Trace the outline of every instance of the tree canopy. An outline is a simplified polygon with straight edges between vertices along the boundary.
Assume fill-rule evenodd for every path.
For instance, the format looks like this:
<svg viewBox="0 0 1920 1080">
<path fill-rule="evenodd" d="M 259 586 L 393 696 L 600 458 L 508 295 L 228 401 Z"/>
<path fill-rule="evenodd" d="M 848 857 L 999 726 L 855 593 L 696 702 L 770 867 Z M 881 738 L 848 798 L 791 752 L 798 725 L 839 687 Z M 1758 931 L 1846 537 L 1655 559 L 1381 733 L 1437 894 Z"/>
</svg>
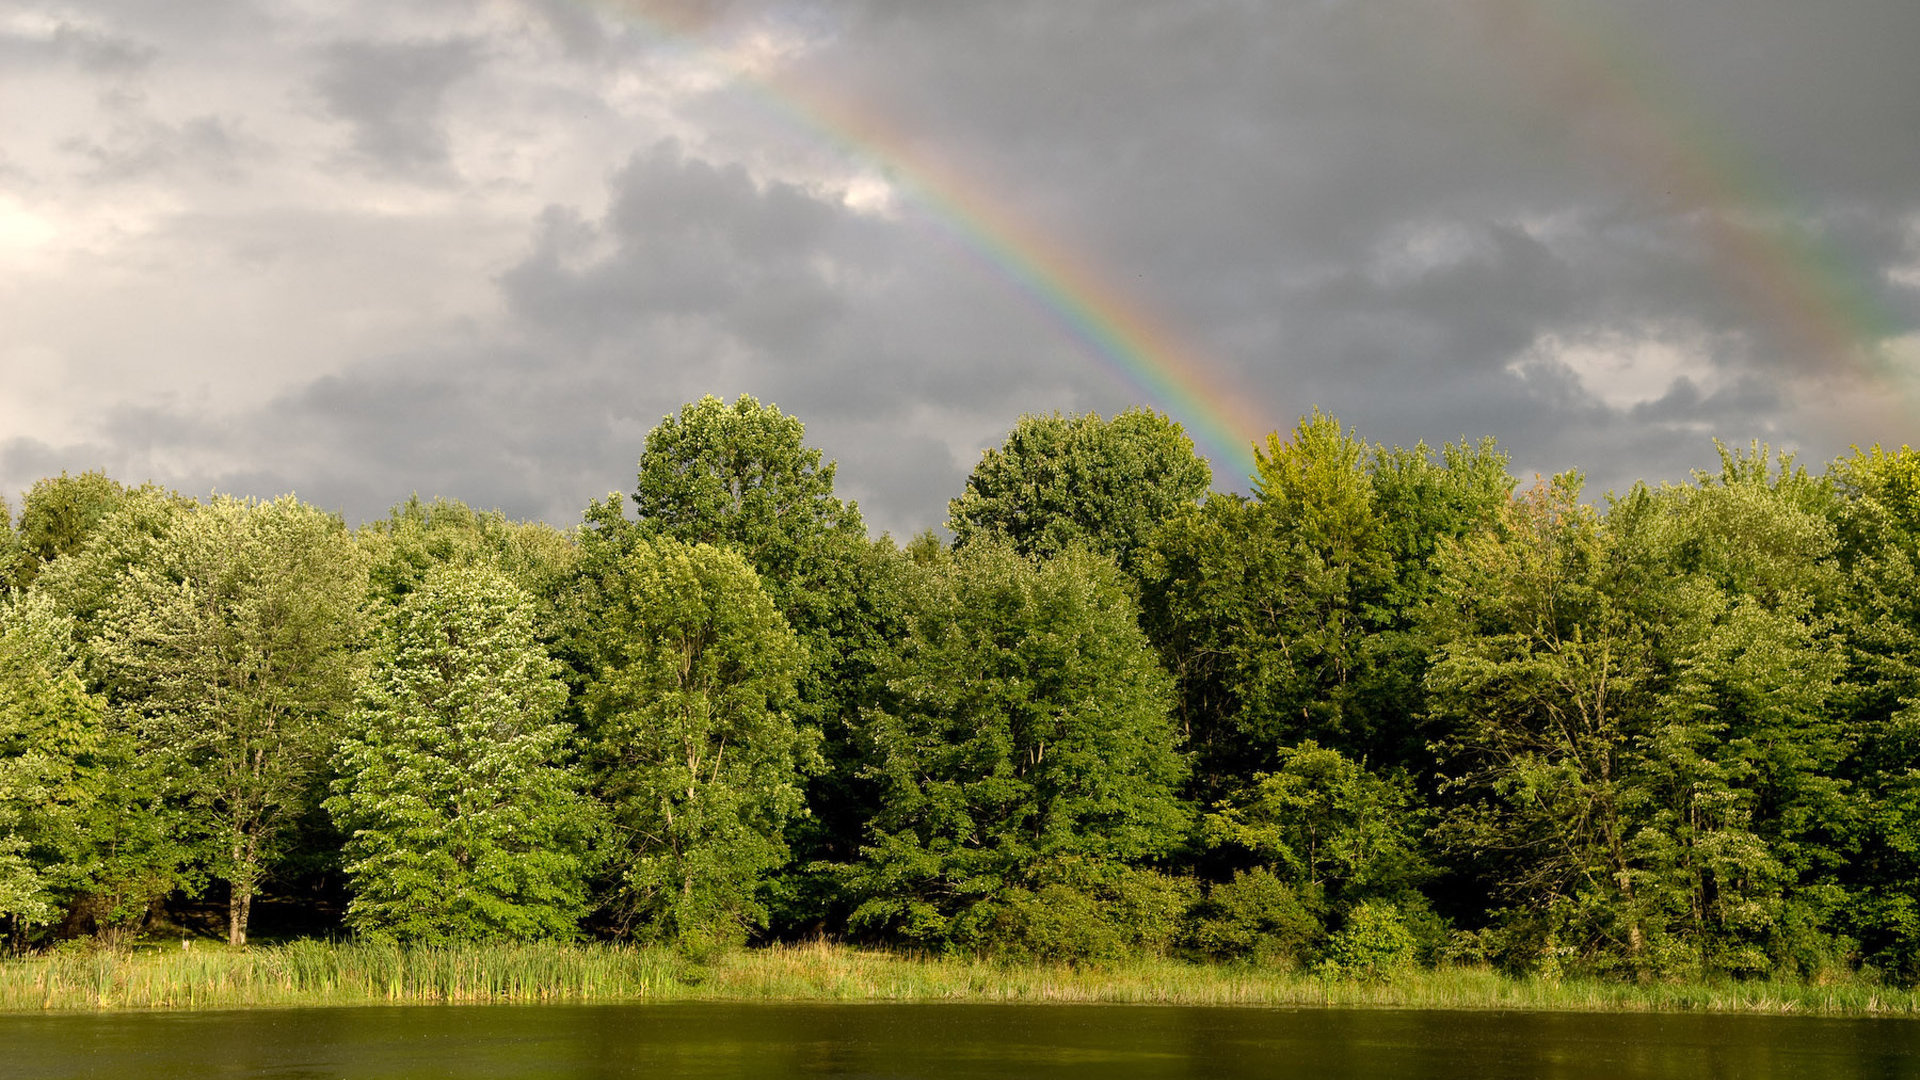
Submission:
<svg viewBox="0 0 1920 1080">
<path fill-rule="evenodd" d="M 557 719 L 567 696 L 556 665 L 534 639 L 530 600 L 508 577 L 485 568 L 445 567 L 434 570 L 385 617 L 351 715 L 335 748 L 333 793 L 325 804 L 345 838 L 345 869 L 355 888 L 346 923 L 369 936 L 424 942 L 573 938 L 587 904 L 583 886 L 593 822 L 583 802 L 570 727 Z"/>
<path fill-rule="evenodd" d="M 976 543 L 931 567 L 899 648 L 882 669 L 884 695 L 864 719 L 880 801 L 852 888 L 864 899 L 852 916 L 856 928 L 944 947 L 991 940 L 997 907 L 1065 866 L 1100 874 L 1150 862 L 1175 848 L 1188 826 L 1188 812 L 1176 795 L 1184 770 L 1171 720 L 1172 687 L 1137 626 L 1130 593 L 1110 561 L 1076 550 L 1036 565 L 1005 545 Z"/>
<path fill-rule="evenodd" d="M 817 763 L 816 732 L 795 723 L 796 684 L 805 662 L 804 650 L 742 556 L 730 550 L 662 538 L 642 540 L 597 565 L 574 619 L 574 650 L 586 663 L 581 701 L 595 792 L 607 810 L 615 924 L 644 938 L 684 941 L 699 946 L 739 942 L 768 918 L 762 893 L 771 874 L 786 863 L 785 826 L 803 807 L 801 779 Z"/>
<path fill-rule="evenodd" d="M 1160 414 L 1136 407 L 1105 421 L 1098 414 L 1022 416 L 1001 447 L 985 451 L 968 479 L 963 493 L 949 502 L 949 526 L 959 547 L 995 537 L 1027 556 L 1052 556 L 1077 545 L 1112 557 L 1129 570 L 1156 525 L 1197 501 L 1210 485 L 1211 471 L 1179 424 Z"/>
<path fill-rule="evenodd" d="M 674 944 L 690 962 L 750 941 L 839 937 L 914 949 L 1075 962 L 1174 953 L 1365 979 L 1440 962 L 1636 980 L 1775 977 L 1920 982 L 1920 453 L 1871 446 L 1817 471 L 1759 444 L 1719 447 L 1719 464 L 1684 481 L 1594 496 L 1576 472 L 1520 485 L 1492 440 L 1388 448 L 1316 411 L 1260 442 L 1249 493 L 1218 494 L 1178 423 L 1156 414 L 1024 416 L 950 501 L 952 539 L 872 537 L 798 418 L 744 396 L 688 403 L 648 435 L 631 492 L 593 503 L 570 532 L 447 499 L 411 499 L 358 528 L 300 500 L 196 499 L 87 472 L 39 481 L 0 526 L 0 929 L 12 949 L 164 933 L 340 933 L 416 942 L 602 937 Z"/>
</svg>

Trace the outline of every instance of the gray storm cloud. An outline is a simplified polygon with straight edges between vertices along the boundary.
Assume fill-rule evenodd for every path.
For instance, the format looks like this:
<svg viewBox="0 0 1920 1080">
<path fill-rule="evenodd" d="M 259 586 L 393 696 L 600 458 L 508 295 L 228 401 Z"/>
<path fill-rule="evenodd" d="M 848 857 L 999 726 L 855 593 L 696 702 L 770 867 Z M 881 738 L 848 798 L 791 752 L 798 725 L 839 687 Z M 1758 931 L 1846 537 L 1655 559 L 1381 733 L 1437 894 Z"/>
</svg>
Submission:
<svg viewBox="0 0 1920 1080">
<path fill-rule="evenodd" d="M 1317 404 L 1388 444 L 1495 434 L 1523 472 L 1583 466 L 1598 491 L 1711 463 L 1711 438 L 1770 440 L 1817 462 L 1854 442 L 1910 441 L 1920 328 L 1920 65 L 1920 6 L 1855 0 L 1815 7 L 1780 0 L 1199 3 L 680 5 L 651 22 L 577 4 L 352 3 L 307 11 L 225 0 L 159 6 L 83 0 L 0 17 L 0 67 L 18 90 L 0 103 L 0 323 L 0 491 L 60 470 L 104 467 L 126 479 L 263 495 L 291 490 L 364 519 L 417 489 L 570 524 L 589 498 L 627 484 L 647 428 L 700 393 L 753 393 L 802 417 L 876 527 L 904 532 L 939 523 L 973 459 L 1024 411 L 1126 408 L 1137 394 L 987 256 L 1058 243 L 1172 326 L 1280 427 Z M 984 194 L 1020 231 L 988 238 L 900 180 L 928 174 Z M 1805 356 L 1795 327 L 1821 317 L 1853 335 L 1879 366 Z M 780 96 L 795 85 L 901 135 L 879 147 Z"/>
</svg>

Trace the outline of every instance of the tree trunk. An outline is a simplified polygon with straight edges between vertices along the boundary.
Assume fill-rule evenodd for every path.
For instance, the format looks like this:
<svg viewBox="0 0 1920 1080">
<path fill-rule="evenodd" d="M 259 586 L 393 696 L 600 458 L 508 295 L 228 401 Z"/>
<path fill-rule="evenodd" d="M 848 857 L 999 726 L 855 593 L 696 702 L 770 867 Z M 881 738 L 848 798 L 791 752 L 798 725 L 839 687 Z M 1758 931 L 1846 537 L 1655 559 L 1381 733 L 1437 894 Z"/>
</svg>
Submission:
<svg viewBox="0 0 1920 1080">
<path fill-rule="evenodd" d="M 230 899 L 229 910 L 229 944 L 233 946 L 245 946 L 247 929 L 250 914 L 251 894 L 250 890 L 243 890 L 238 883 L 234 883 L 233 893 Z"/>
<path fill-rule="evenodd" d="M 245 845 L 236 842 L 234 850 L 235 870 L 230 882 L 229 921 L 229 944 L 236 947 L 245 945 L 250 915 L 251 900 L 255 892 L 258 875 Z"/>
</svg>

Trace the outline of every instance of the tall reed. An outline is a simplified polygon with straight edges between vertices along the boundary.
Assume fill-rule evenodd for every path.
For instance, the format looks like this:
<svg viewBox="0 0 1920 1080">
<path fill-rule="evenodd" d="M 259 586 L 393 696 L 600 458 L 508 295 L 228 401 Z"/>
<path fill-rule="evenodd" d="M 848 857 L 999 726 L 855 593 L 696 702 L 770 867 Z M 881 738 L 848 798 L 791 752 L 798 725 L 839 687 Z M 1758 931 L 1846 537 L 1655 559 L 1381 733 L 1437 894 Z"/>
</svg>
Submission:
<svg viewBox="0 0 1920 1080">
<path fill-rule="evenodd" d="M 1514 978 L 1471 967 L 1412 972 L 1381 982 L 1346 981 L 1246 967 L 1147 959 L 1095 965 L 1025 964 L 969 958 L 921 957 L 820 943 L 731 952 L 702 965 L 665 949 L 608 945 L 486 945 L 427 947 L 305 940 L 233 951 L 217 946 L 175 950 L 64 952 L 0 962 L 0 1010 L 199 1009 L 409 1003 L 683 1000 L 1072 1002 L 1603 1011 L 1689 1011 L 1920 1016 L 1920 993 L 1855 982 L 1828 986 L 1778 982 L 1649 985 Z"/>
</svg>

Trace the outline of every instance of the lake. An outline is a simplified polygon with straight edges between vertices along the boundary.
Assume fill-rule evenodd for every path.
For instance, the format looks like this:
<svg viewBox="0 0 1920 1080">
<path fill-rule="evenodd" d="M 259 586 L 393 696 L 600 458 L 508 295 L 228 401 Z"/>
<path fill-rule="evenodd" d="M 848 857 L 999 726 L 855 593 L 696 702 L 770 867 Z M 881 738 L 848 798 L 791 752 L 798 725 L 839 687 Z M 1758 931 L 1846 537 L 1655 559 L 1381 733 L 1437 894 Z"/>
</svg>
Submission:
<svg viewBox="0 0 1920 1080">
<path fill-rule="evenodd" d="M 1920 1077 L 1920 1021 L 1732 1016 L 1280 1009 L 1160 1006 L 674 1003 L 605 1005 L 380 1007 L 183 1013 L 0 1016 L 0 1076 L 11 1078 L 513 1078 L 900 1077 L 905 1078 L 1096 1077 L 1114 1080 L 1179 1077 L 1615 1080 L 1645 1077 L 1693 1077 L 1735 1080 Z"/>
</svg>

